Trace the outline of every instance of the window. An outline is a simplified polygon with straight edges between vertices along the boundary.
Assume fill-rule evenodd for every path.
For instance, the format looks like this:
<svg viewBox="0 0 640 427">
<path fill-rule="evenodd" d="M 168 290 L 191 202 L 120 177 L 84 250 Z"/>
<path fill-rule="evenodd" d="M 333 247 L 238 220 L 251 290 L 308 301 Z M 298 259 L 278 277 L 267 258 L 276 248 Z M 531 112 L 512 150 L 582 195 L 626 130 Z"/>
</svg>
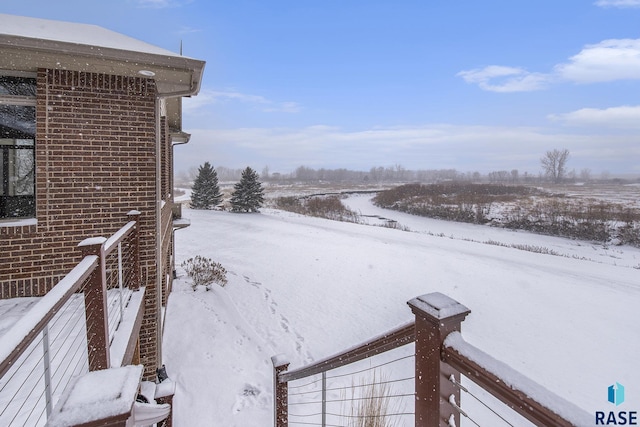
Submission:
<svg viewBox="0 0 640 427">
<path fill-rule="evenodd" d="M 35 111 L 36 79 L 31 77 L 0 75 L 0 215 L 0 219 L 34 217 L 35 213 Z"/>
</svg>

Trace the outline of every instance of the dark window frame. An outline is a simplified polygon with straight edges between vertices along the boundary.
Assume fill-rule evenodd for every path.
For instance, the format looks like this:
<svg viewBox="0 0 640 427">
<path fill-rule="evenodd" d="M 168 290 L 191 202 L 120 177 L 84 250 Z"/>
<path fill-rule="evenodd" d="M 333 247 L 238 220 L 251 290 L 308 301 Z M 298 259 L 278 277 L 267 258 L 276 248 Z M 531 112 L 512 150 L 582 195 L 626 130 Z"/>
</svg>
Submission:
<svg viewBox="0 0 640 427">
<path fill-rule="evenodd" d="M 8 73 L 0 72 L 0 220 L 28 218 L 36 217 L 35 200 L 35 131 L 36 81 L 35 74 L 29 73 Z M 31 159 L 30 169 L 20 177 L 15 175 L 16 162 Z M 18 184 L 18 180 L 27 178 L 26 189 L 16 191 Z M 25 116 L 15 120 L 11 119 L 21 113 Z M 30 154 L 23 155 L 25 150 L 31 150 Z"/>
</svg>

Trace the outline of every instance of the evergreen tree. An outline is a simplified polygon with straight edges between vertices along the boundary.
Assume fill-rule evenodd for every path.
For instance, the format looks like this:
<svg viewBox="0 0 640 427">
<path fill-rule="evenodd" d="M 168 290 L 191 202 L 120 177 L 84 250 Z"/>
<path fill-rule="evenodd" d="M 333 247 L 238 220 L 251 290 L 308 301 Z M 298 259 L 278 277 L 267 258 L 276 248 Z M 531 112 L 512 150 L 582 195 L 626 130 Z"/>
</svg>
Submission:
<svg viewBox="0 0 640 427">
<path fill-rule="evenodd" d="M 233 193 L 231 199 L 232 212 L 257 212 L 264 202 L 262 185 L 258 180 L 259 176 L 254 170 L 248 167 L 243 172 L 239 183 L 235 184 Z"/>
<path fill-rule="evenodd" d="M 201 166 L 199 167 L 197 176 L 192 187 L 191 202 L 191 207 L 195 209 L 211 209 L 222 203 L 222 194 L 219 187 L 217 173 L 215 169 L 207 161 Z"/>
</svg>

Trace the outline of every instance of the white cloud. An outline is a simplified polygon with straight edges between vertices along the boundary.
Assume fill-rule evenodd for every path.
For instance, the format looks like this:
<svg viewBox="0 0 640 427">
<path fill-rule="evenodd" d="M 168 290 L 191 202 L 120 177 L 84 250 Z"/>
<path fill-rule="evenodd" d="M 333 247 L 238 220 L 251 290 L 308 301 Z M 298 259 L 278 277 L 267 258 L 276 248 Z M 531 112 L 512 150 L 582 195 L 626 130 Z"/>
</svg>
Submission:
<svg viewBox="0 0 640 427">
<path fill-rule="evenodd" d="M 258 109 L 264 112 L 272 112 L 297 113 L 301 111 L 301 107 L 298 103 L 289 101 L 287 102 L 279 102 L 271 100 L 259 95 L 255 95 L 247 94 L 232 90 L 223 91 L 213 90 L 203 90 L 194 98 L 188 99 L 184 104 L 185 111 L 193 115 L 208 105 L 218 103 L 232 101 L 239 102 L 248 105 L 252 108 Z"/>
<path fill-rule="evenodd" d="M 457 75 L 463 78 L 468 83 L 478 84 L 479 87 L 487 91 L 500 92 L 520 92 L 540 90 L 546 87 L 551 76 L 545 74 L 529 72 L 521 68 L 492 65 L 481 69 L 476 69 L 459 72 Z"/>
<path fill-rule="evenodd" d="M 598 6 L 608 8 L 608 7 L 627 8 L 640 8 L 640 0 L 597 0 L 594 4 Z"/>
<path fill-rule="evenodd" d="M 640 79 L 640 39 L 608 39 L 596 44 L 586 46 L 577 54 L 569 58 L 569 62 L 556 65 L 550 73 L 540 73 L 528 71 L 522 68 L 493 65 L 484 68 L 462 71 L 457 74 L 468 83 L 477 84 L 481 89 L 496 92 L 517 92 L 541 90 L 547 88 L 550 83 L 561 81 L 569 81 L 577 83 L 591 83 Z"/>
<path fill-rule="evenodd" d="M 579 83 L 590 83 L 629 79 L 640 79 L 640 39 L 609 39 L 593 45 L 587 45 L 576 55 L 570 58 L 570 63 L 560 64 L 555 67 L 555 71 L 561 78 Z"/>
<path fill-rule="evenodd" d="M 636 160 L 640 154 L 640 147 L 637 143 L 636 131 L 625 134 L 592 132 L 566 133 L 542 128 L 483 126 L 458 126 L 442 124 L 410 127 L 383 127 L 351 131 L 330 126 L 316 126 L 297 128 L 188 129 L 192 136 L 191 142 L 176 152 L 177 169 L 184 170 L 202 163 L 205 158 L 217 165 L 239 168 L 249 165 L 259 170 L 267 164 L 273 172 L 289 173 L 301 165 L 316 168 L 345 168 L 357 170 L 368 170 L 372 167 L 399 164 L 408 169 L 456 169 L 462 172 L 477 170 L 483 172 L 518 169 L 522 172 L 538 173 L 540 155 L 551 148 L 566 147 L 572 152 L 572 167 L 587 168 L 597 171 L 605 169 L 626 172 L 637 170 Z"/>
<path fill-rule="evenodd" d="M 622 106 L 603 109 L 589 108 L 585 108 L 568 113 L 548 116 L 550 120 L 559 122 L 571 126 L 601 127 L 623 129 L 640 129 L 640 106 Z"/>
</svg>

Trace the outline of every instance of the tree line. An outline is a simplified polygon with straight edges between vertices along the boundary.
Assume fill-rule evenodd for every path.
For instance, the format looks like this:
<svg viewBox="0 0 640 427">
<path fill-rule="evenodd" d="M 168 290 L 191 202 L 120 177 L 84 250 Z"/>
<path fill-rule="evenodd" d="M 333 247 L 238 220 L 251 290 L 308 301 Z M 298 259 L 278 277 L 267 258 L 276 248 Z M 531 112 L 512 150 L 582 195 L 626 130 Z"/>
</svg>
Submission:
<svg viewBox="0 0 640 427">
<path fill-rule="evenodd" d="M 546 152 L 540 157 L 540 169 L 537 173 L 521 172 L 517 169 L 491 171 L 484 174 L 477 171 L 461 172 L 455 169 L 442 169 L 410 170 L 399 164 L 385 167 L 381 166 L 376 166 L 367 171 L 360 171 L 343 168 L 333 169 L 321 168 L 317 169 L 302 165 L 298 167 L 291 173 L 271 173 L 269 167 L 265 166 L 260 175 L 261 180 L 267 182 L 323 182 L 346 183 L 390 183 L 409 182 L 432 183 L 447 181 L 463 181 L 481 183 L 518 184 L 535 184 L 549 182 L 557 184 L 565 182 L 574 182 L 578 181 L 587 182 L 598 179 L 607 181 L 610 177 L 608 172 L 601 173 L 599 177 L 595 177 L 591 170 L 587 168 L 579 170 L 569 168 L 570 153 L 568 149 L 554 149 Z M 217 172 L 220 180 L 226 182 L 239 180 L 244 170 L 218 167 Z M 196 175 L 196 171 L 192 170 L 189 174 L 182 174 L 177 179 L 183 182 L 191 182 Z"/>
</svg>

